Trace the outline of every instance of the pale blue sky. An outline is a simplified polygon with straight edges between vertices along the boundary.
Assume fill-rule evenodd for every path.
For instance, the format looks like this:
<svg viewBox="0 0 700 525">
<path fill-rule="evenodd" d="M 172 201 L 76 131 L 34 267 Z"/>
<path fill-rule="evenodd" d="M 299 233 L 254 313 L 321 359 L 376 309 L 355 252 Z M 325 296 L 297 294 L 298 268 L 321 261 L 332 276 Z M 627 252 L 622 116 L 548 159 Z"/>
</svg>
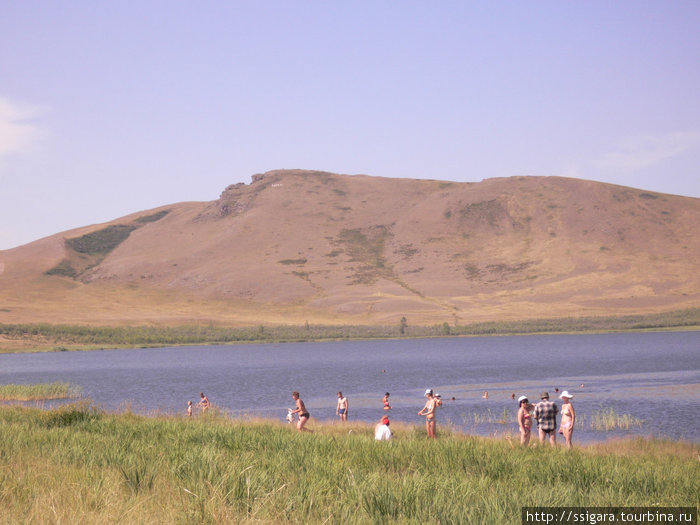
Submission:
<svg viewBox="0 0 700 525">
<path fill-rule="evenodd" d="M 517 175 L 559 175 L 602 181 L 700 198 L 700 1 L 667 1 L 376 1 L 70 1 L 0 0 L 0 249 L 13 247 L 67 229 L 107 221 L 133 212 L 182 201 L 216 199 L 228 184 L 250 181 L 251 175 L 273 169 L 308 168 L 348 174 L 469 181 Z"/>
</svg>

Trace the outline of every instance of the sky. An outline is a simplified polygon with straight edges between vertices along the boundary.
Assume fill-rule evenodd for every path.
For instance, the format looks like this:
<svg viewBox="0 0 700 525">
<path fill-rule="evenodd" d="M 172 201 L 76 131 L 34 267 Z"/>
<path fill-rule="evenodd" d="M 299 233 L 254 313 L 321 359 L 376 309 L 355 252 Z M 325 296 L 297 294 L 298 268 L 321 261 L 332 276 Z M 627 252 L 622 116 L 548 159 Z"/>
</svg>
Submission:
<svg viewBox="0 0 700 525">
<path fill-rule="evenodd" d="M 552 175 L 600 181 L 671 194 L 700 197 L 700 3 L 696 0 L 487 1 L 453 0 L 427 1 L 215 0 L 82 1 L 0 0 L 0 249 L 8 249 L 55 233 L 178 202 L 216 200 L 228 184 L 250 183 L 251 175 L 275 169 L 315 169 L 338 173 L 473 182 L 493 177 Z"/>
</svg>

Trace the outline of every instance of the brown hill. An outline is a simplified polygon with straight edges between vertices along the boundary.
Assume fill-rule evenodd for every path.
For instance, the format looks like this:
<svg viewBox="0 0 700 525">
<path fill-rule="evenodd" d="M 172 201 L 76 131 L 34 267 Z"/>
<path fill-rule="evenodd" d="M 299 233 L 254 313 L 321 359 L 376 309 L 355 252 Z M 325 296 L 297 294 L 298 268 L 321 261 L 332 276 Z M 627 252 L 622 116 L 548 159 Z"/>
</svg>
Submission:
<svg viewBox="0 0 700 525">
<path fill-rule="evenodd" d="M 266 323 L 319 323 L 394 324 L 404 315 L 412 324 L 496 320 L 660 312 L 700 306 L 700 236 L 700 200 L 581 180 L 555 177 L 511 177 L 471 183 L 383 178 L 293 170 L 254 175 L 251 185 L 230 185 L 215 202 L 180 203 L 51 236 L 11 250 L 0 251 L 0 323 L 35 322 L 102 324 L 122 324 L 211 322 L 234 325 Z"/>
</svg>

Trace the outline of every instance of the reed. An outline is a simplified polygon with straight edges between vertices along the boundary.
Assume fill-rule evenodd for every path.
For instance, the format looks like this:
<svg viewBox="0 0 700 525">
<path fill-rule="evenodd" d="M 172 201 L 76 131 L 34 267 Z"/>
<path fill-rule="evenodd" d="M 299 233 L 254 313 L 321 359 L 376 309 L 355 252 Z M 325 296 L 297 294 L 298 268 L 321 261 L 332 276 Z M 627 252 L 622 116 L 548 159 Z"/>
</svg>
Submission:
<svg viewBox="0 0 700 525">
<path fill-rule="evenodd" d="M 27 385 L 19 384 L 12 384 L 0 385 L 0 400 L 9 401 L 25 401 L 40 400 L 63 399 L 77 398 L 81 395 L 82 389 L 81 387 L 62 382 L 56 382 L 52 383 L 30 384 Z"/>
<path fill-rule="evenodd" d="M 475 323 L 466 325 L 442 325 L 425 326 L 406 324 L 405 320 L 394 325 L 311 325 L 307 323 L 303 326 L 283 325 L 244 327 L 235 328 L 210 324 L 193 326 L 94 326 L 39 323 L 33 324 L 0 324 L 0 352 L 13 352 L 37 350 L 61 351 L 75 349 L 178 345 L 245 343 L 296 342 L 327 340 L 360 340 L 411 337 L 428 337 L 506 335 L 546 333 L 563 333 L 673 329 L 697 329 L 700 325 L 700 307 L 683 310 L 649 315 L 567 318 Z"/>
<path fill-rule="evenodd" d="M 513 417 L 505 407 L 500 414 L 494 414 L 492 410 L 488 409 L 486 413 L 482 412 L 473 412 L 469 415 L 463 415 L 462 420 L 466 426 L 471 423 L 475 425 L 484 424 L 495 424 L 504 425 L 510 423 Z"/>
<path fill-rule="evenodd" d="M 0 491 L 3 523 L 339 523 L 519 523 L 522 505 L 613 506 L 645 505 L 696 506 L 700 503 L 696 444 L 639 439 L 571 450 L 536 446 L 524 449 L 503 439 L 485 439 L 446 432 L 429 442 L 420 427 L 392 424 L 396 439 L 390 442 L 374 442 L 371 425 L 309 422 L 312 432 L 300 434 L 286 424 L 261 420 L 243 421 L 216 414 L 193 418 L 104 413 L 84 403 L 52 411 L 13 406 L 0 408 Z"/>
<path fill-rule="evenodd" d="M 626 430 L 641 427 L 644 421 L 629 414 L 617 414 L 613 408 L 604 408 L 599 411 L 592 414 L 590 417 L 589 425 L 591 429 L 599 431 Z"/>
</svg>

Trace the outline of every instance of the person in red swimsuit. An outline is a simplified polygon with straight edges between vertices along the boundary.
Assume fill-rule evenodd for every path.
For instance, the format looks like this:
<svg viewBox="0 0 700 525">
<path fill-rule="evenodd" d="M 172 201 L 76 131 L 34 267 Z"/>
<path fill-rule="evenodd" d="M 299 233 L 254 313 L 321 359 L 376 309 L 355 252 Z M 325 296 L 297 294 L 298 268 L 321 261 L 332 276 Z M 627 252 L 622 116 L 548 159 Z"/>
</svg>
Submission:
<svg viewBox="0 0 700 525">
<path fill-rule="evenodd" d="M 518 400 L 519 407 L 517 415 L 517 420 L 520 432 L 520 444 L 526 447 L 529 443 L 532 423 L 531 412 L 533 408 L 526 396 L 521 396 Z"/>
</svg>

